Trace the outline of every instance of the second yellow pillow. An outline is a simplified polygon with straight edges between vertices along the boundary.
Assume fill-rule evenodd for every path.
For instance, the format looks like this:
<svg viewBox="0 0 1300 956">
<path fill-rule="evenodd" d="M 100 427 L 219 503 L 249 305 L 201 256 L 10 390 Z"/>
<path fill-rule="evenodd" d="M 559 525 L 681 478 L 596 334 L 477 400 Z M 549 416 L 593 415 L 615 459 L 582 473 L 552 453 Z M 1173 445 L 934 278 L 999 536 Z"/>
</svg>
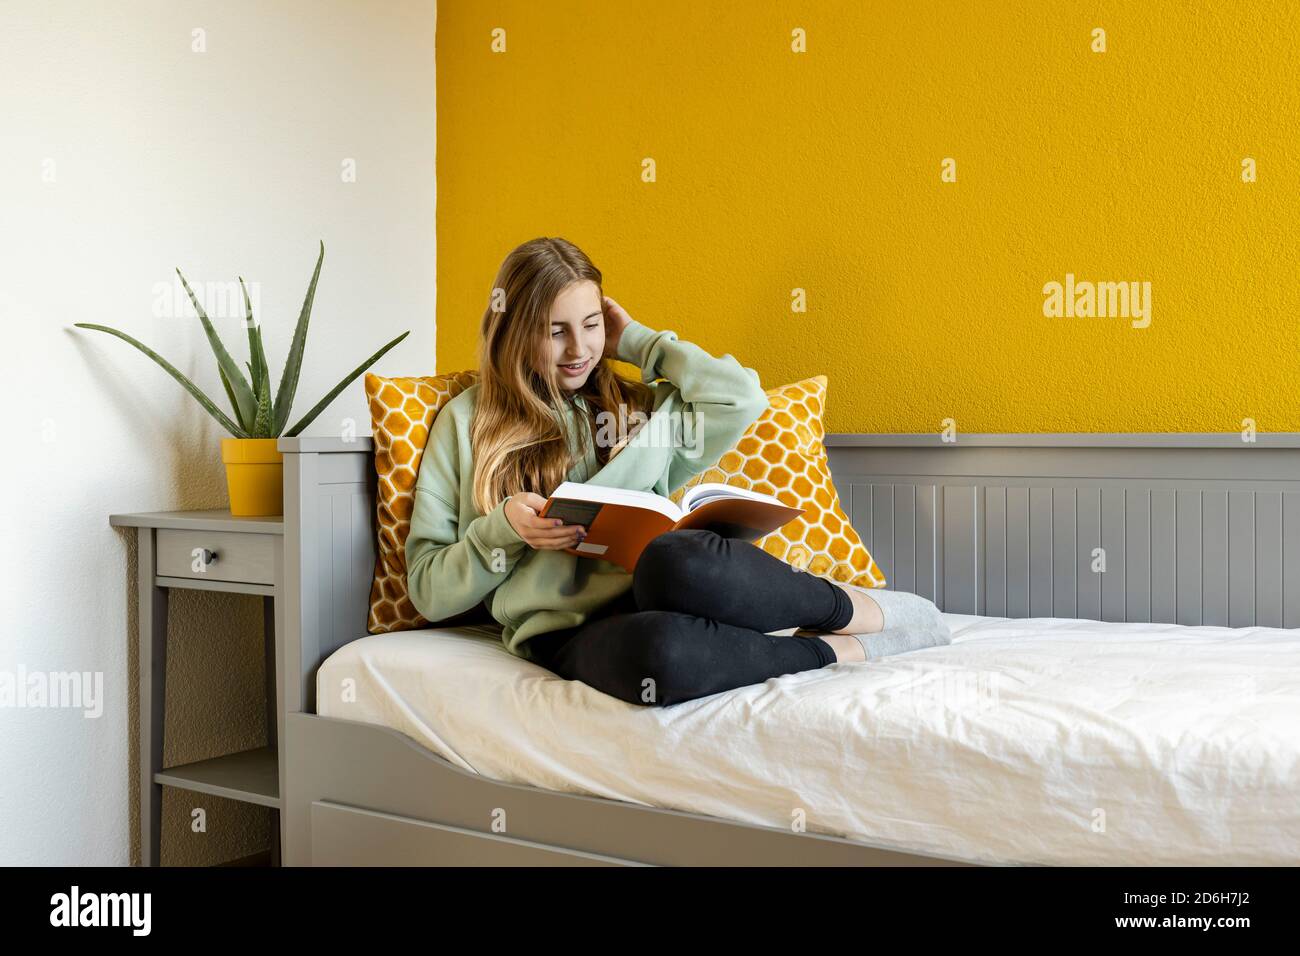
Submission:
<svg viewBox="0 0 1300 956">
<path fill-rule="evenodd" d="M 717 465 L 695 476 L 670 496 L 678 505 L 685 491 L 703 482 L 721 482 L 772 495 L 790 506 L 804 508 L 805 514 L 753 543 L 795 567 L 836 581 L 869 588 L 883 588 L 887 581 L 842 508 L 831 474 L 824 444 L 823 414 L 828 379 L 822 374 L 803 381 L 767 390 L 770 406 L 740 439 L 735 448 L 722 455 Z"/>
</svg>

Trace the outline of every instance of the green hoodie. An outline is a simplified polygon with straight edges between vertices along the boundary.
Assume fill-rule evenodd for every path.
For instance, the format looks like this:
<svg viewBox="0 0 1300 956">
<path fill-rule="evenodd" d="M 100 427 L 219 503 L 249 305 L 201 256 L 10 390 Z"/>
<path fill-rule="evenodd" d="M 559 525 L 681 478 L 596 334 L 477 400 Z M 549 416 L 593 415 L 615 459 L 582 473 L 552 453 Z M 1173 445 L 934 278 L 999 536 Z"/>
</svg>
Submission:
<svg viewBox="0 0 1300 956">
<path fill-rule="evenodd" d="M 503 640 L 510 653 L 532 660 L 526 643 L 532 636 L 582 624 L 593 612 L 629 590 L 633 575 L 611 562 L 550 549 L 533 549 L 515 531 L 504 512 L 505 499 L 485 515 L 478 512 L 473 501 L 473 464 L 470 432 L 479 386 L 475 383 L 447 403 L 434 419 L 418 475 L 410 531 L 405 545 L 409 598 L 423 617 L 435 623 L 465 612 L 486 601 L 493 618 L 503 626 Z M 601 468 L 595 454 L 595 438 L 587 436 L 588 452 L 569 470 L 568 480 L 669 496 L 691 478 L 716 464 L 770 405 L 757 374 L 728 354 L 716 358 L 668 330 L 655 331 L 634 319 L 622 332 L 616 355 L 642 369 L 642 380 L 654 390 L 653 415 L 620 452 Z M 578 428 L 588 412 L 565 406 L 570 446 L 576 459 L 582 438 Z"/>
</svg>

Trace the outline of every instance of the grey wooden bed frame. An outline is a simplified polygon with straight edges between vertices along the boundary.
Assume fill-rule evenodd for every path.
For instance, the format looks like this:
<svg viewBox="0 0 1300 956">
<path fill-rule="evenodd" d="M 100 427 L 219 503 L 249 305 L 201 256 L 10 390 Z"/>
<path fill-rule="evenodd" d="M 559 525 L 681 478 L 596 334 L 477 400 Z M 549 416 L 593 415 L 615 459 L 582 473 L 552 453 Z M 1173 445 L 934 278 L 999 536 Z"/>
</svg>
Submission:
<svg viewBox="0 0 1300 956">
<path fill-rule="evenodd" d="M 935 435 L 830 435 L 826 442 L 836 485 L 853 522 L 894 587 L 926 595 L 948 612 L 1022 618 L 1046 616 L 1201 625 L 1300 627 L 1300 434 L 1262 434 L 1249 443 L 1236 434 L 1037 435 L 965 435 L 948 444 Z M 375 478 L 371 440 L 280 439 L 284 460 L 284 600 L 278 602 L 282 824 L 282 860 L 296 865 L 967 865 L 906 850 L 497 781 L 460 769 L 394 729 L 316 715 L 316 669 L 338 647 L 364 636 L 375 555 Z M 1099 548 L 1104 550 L 1105 572 L 1093 571 Z"/>
</svg>

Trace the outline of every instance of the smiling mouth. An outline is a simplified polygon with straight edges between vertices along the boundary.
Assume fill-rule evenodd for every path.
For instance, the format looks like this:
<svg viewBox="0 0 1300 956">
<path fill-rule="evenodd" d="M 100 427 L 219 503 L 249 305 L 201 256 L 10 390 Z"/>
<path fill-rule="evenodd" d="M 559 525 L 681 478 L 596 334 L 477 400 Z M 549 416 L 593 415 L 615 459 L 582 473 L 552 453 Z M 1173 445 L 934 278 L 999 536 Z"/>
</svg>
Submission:
<svg viewBox="0 0 1300 956">
<path fill-rule="evenodd" d="M 585 360 L 575 365 L 560 365 L 559 367 L 567 373 L 572 374 L 576 374 L 585 370 L 590 363 L 590 360 Z"/>
</svg>

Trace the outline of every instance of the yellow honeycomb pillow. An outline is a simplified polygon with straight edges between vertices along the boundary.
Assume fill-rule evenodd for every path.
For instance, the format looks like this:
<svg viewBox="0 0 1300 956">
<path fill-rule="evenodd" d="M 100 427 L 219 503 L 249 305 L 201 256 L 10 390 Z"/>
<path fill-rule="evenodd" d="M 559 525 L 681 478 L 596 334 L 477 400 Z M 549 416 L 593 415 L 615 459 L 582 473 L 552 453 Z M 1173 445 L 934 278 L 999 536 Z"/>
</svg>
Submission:
<svg viewBox="0 0 1300 956">
<path fill-rule="evenodd" d="M 377 559 L 371 593 L 368 629 L 371 634 L 424 627 L 430 623 L 419 614 L 409 599 L 406 578 L 405 546 L 414 504 L 416 478 L 432 423 L 440 408 L 479 379 L 477 370 L 430 377 L 395 378 L 366 374 L 364 384 L 371 414 L 377 478 L 376 506 L 378 529 Z"/>
<path fill-rule="evenodd" d="M 717 465 L 696 476 L 669 496 L 677 504 L 687 489 L 704 482 L 721 482 L 771 495 L 790 505 L 805 509 L 805 514 L 753 543 L 791 565 L 835 581 L 870 588 L 884 588 L 886 580 L 842 508 L 832 479 L 823 440 L 825 435 L 822 417 L 828 380 L 823 374 L 799 382 L 767 390 L 770 406 L 742 437 L 734 449 L 722 455 Z"/>
</svg>

